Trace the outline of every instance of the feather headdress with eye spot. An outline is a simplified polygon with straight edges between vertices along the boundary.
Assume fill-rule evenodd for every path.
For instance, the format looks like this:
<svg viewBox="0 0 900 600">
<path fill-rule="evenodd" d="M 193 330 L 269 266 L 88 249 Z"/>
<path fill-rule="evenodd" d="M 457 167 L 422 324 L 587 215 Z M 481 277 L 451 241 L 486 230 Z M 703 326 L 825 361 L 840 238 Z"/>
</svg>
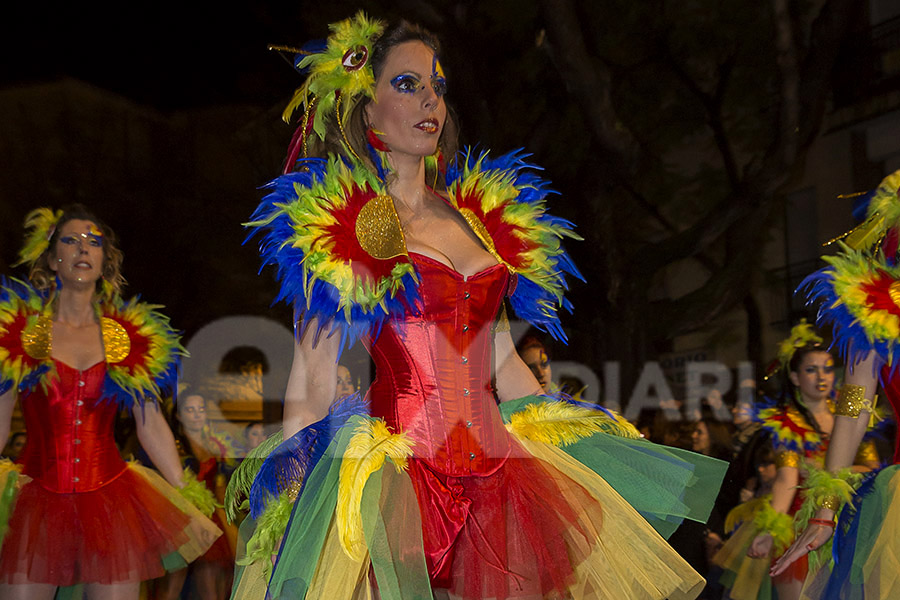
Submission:
<svg viewBox="0 0 900 600">
<path fill-rule="evenodd" d="M 349 112 L 361 98 L 374 96 L 375 79 L 370 59 L 374 43 L 383 32 L 384 26 L 381 21 L 370 19 L 361 11 L 353 17 L 330 25 L 331 33 L 324 44 L 318 43 L 308 45 L 297 52 L 294 63 L 296 69 L 309 75 L 303 85 L 297 90 L 283 113 L 283 118 L 287 123 L 298 108 L 303 107 L 304 116 L 292 143 L 292 155 L 295 160 L 308 135 L 313 131 L 321 139 L 325 139 L 327 124 L 330 119 L 338 119 L 338 124 L 341 128 Z M 293 168 L 293 160 L 289 160 L 285 170 Z M 277 50 L 291 50 L 284 47 L 269 46 Z"/>
</svg>

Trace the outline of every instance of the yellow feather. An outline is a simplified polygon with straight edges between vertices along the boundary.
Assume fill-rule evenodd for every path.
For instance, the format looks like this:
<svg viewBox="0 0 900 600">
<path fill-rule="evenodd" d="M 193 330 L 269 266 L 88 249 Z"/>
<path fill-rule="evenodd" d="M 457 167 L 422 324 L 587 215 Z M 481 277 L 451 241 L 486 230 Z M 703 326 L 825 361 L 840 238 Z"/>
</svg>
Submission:
<svg viewBox="0 0 900 600">
<path fill-rule="evenodd" d="M 576 406 L 563 402 L 555 401 L 529 405 L 523 410 L 513 414 L 507 427 L 515 436 L 529 440 L 560 446 L 571 444 L 597 433 L 606 433 L 634 439 L 641 438 L 637 429 L 622 417 L 612 418 L 602 411 Z"/>
<path fill-rule="evenodd" d="M 335 517 L 342 546 L 347 555 L 356 560 L 362 559 L 365 546 L 360 506 L 364 488 L 369 477 L 383 467 L 386 458 L 390 458 L 398 471 L 406 469 L 408 457 L 412 455 L 412 443 L 404 433 L 392 434 L 382 419 L 369 419 L 358 426 L 347 447 L 340 467 L 338 497 Z"/>
</svg>

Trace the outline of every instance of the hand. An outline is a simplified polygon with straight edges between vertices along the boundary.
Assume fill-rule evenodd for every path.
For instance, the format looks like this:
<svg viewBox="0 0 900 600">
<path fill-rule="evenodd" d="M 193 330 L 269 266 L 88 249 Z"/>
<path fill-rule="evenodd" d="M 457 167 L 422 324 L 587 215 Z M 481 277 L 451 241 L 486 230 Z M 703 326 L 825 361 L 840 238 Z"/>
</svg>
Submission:
<svg viewBox="0 0 900 600">
<path fill-rule="evenodd" d="M 770 575 L 776 576 L 784 572 L 790 565 L 803 556 L 825 544 L 831 537 L 835 528 L 826 525 L 816 524 L 810 524 L 788 549 L 775 563 L 770 571 Z"/>
<path fill-rule="evenodd" d="M 752 499 L 756 495 L 754 491 L 745 487 L 740 490 L 739 495 L 740 502 L 743 503 L 748 501 Z"/>
<path fill-rule="evenodd" d="M 773 545 L 773 537 L 767 533 L 761 533 L 756 536 L 752 542 L 747 552 L 747 555 L 752 558 L 762 558 L 767 557 L 770 555 Z"/>
</svg>

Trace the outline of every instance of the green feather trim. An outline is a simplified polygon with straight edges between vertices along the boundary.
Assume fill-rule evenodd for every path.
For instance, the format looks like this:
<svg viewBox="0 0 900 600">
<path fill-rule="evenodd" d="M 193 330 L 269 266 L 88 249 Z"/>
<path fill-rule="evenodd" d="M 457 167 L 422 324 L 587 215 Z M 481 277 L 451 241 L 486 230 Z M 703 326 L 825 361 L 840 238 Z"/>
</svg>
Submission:
<svg viewBox="0 0 900 600">
<path fill-rule="evenodd" d="M 253 482 L 266 459 L 283 441 L 283 432 L 279 430 L 271 435 L 262 443 L 248 453 L 246 457 L 237 468 L 232 475 L 225 492 L 225 509 L 228 520 L 232 522 L 236 521 L 247 505 L 244 500 L 248 498 Z"/>
<path fill-rule="evenodd" d="M 182 497 L 190 502 L 205 515 L 210 518 L 216 507 L 221 507 L 217 503 L 214 495 L 202 482 L 198 481 L 194 473 L 190 469 L 185 468 L 183 475 L 184 486 L 178 490 Z"/>
<path fill-rule="evenodd" d="M 854 473 L 850 467 L 842 469 L 835 474 L 808 464 L 804 466 L 808 471 L 808 475 L 801 488 L 805 490 L 805 500 L 798 515 L 805 511 L 809 513 L 806 518 L 810 518 L 815 511 L 822 507 L 826 498 L 833 497 L 839 497 L 842 503 L 847 503 L 851 501 L 855 490 L 859 485 L 862 479 L 862 474 Z"/>
<path fill-rule="evenodd" d="M 795 516 L 795 531 L 799 533 L 807 528 L 809 520 L 823 505 L 826 498 L 838 497 L 843 504 L 849 504 L 852 499 L 854 491 L 859 485 L 863 475 L 852 472 L 851 468 L 843 468 L 835 474 L 807 463 L 808 476 L 801 487 L 805 492 L 805 498 L 803 503 Z M 818 549 L 810 553 L 808 559 L 811 572 L 826 564 L 830 564 L 832 560 L 832 537 Z"/>
<path fill-rule="evenodd" d="M 284 491 L 275 502 L 271 502 L 260 516 L 257 522 L 255 531 L 247 543 L 245 557 L 235 561 L 242 566 L 247 566 L 261 561 L 264 566 L 265 578 L 269 579 L 272 570 L 271 557 L 278 551 L 278 547 L 286 529 L 291 513 L 294 502 L 289 491 Z"/>
<path fill-rule="evenodd" d="M 773 537 L 774 547 L 776 554 L 780 554 L 784 552 L 794 539 L 793 520 L 791 516 L 786 514 L 775 511 L 770 503 L 764 503 L 755 514 L 753 522 L 755 526 L 760 533 L 767 533 Z"/>
<path fill-rule="evenodd" d="M 21 465 L 16 465 L 7 459 L 0 461 L 0 478 L 3 482 L 2 489 L 0 492 L 0 546 L 8 530 L 8 525 L 11 514 L 14 508 L 16 499 L 18 494 L 18 474 L 21 469 Z"/>
</svg>

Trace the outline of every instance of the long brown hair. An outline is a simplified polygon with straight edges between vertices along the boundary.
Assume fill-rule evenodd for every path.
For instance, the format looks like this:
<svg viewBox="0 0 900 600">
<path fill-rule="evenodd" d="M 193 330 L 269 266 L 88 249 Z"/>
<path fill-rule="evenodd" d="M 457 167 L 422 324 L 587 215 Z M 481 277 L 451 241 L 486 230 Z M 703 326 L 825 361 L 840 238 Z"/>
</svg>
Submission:
<svg viewBox="0 0 900 600">
<path fill-rule="evenodd" d="M 351 108 L 344 124 L 338 123 L 339 113 L 327 121 L 325 139 L 321 140 L 315 135 L 310 135 L 308 152 L 309 156 L 322 157 L 347 154 L 344 143 L 345 135 L 351 149 L 367 168 L 374 172 L 377 170 L 369 155 L 367 136 L 366 108 L 373 99 L 365 97 Z M 376 81 L 382 75 L 385 63 L 390 51 L 400 44 L 411 41 L 420 41 L 440 55 L 440 44 L 437 37 L 429 31 L 403 19 L 387 28 L 374 44 L 372 49 L 371 64 Z M 447 103 L 447 115 L 441 135 L 438 141 L 438 150 L 448 162 L 454 161 L 458 148 L 458 126 L 454 111 Z M 426 172 L 426 181 L 435 183 L 437 190 L 445 187 L 443 179 L 433 172 Z"/>
</svg>

